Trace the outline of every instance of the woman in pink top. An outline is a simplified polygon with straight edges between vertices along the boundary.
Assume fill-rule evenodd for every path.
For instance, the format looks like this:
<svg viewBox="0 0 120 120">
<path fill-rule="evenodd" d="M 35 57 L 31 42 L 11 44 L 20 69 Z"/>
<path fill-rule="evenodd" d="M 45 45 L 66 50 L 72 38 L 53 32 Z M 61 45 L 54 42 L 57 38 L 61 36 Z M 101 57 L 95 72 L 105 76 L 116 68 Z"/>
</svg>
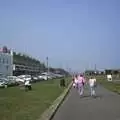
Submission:
<svg viewBox="0 0 120 120">
<path fill-rule="evenodd" d="M 83 75 L 79 75 L 81 76 L 78 76 L 78 89 L 80 96 L 82 96 L 84 91 L 85 77 L 84 79 Z"/>
</svg>

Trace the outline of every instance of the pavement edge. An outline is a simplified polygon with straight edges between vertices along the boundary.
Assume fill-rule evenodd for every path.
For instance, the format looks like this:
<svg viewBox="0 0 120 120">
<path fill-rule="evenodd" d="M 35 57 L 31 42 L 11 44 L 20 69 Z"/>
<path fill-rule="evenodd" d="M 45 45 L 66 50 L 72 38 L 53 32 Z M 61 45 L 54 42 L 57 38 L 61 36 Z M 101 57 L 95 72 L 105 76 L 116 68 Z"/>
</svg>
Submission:
<svg viewBox="0 0 120 120">
<path fill-rule="evenodd" d="M 71 82 L 61 95 L 56 99 L 53 103 L 41 116 L 38 120 L 51 120 L 55 114 L 62 103 L 68 94 L 72 86 L 72 82 Z"/>
</svg>

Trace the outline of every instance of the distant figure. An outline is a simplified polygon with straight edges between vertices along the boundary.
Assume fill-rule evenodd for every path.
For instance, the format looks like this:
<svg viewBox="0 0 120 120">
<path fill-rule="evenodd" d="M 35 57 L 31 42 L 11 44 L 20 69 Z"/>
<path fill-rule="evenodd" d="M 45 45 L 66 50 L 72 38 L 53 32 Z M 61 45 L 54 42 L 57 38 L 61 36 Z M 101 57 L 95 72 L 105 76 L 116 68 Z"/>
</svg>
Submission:
<svg viewBox="0 0 120 120">
<path fill-rule="evenodd" d="M 111 75 L 107 75 L 107 79 L 108 81 L 112 81 L 112 75 L 110 74 Z"/>
<path fill-rule="evenodd" d="M 26 92 L 27 90 L 31 90 L 32 88 L 29 80 L 26 80 L 25 83 L 25 88 Z"/>
<path fill-rule="evenodd" d="M 72 76 L 72 81 L 74 84 L 74 76 Z"/>
<path fill-rule="evenodd" d="M 72 80 L 73 87 L 75 88 L 76 86 L 74 78 Z"/>
<path fill-rule="evenodd" d="M 74 83 L 75 81 L 75 88 L 78 89 L 78 75 L 76 75 L 75 78 Z"/>
<path fill-rule="evenodd" d="M 65 79 L 63 77 L 60 81 L 60 87 L 65 87 Z"/>
<path fill-rule="evenodd" d="M 85 77 L 84 79 L 83 75 L 79 75 L 78 78 L 78 83 L 77 81 L 78 86 L 78 90 L 81 97 L 82 96 L 84 91 Z"/>
<path fill-rule="evenodd" d="M 73 87 L 76 88 L 77 88 L 77 75 L 75 75 L 73 79 Z"/>
<path fill-rule="evenodd" d="M 96 86 L 96 79 L 92 77 L 89 79 L 90 92 L 91 96 L 96 96 L 95 88 Z"/>
</svg>

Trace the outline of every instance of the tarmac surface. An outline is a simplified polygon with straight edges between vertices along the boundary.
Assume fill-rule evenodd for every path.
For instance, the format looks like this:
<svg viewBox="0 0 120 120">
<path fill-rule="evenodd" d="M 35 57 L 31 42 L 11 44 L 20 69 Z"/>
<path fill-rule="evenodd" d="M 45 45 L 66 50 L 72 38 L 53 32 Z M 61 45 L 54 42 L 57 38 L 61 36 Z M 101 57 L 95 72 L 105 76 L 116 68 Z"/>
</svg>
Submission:
<svg viewBox="0 0 120 120">
<path fill-rule="evenodd" d="M 84 96 L 81 98 L 78 93 L 78 91 L 74 88 L 73 87 L 63 103 L 58 110 L 52 120 L 120 120 L 120 95 L 117 94 L 109 91 L 101 86 L 97 86 L 96 91 L 97 95 L 96 98 L 92 98 L 89 94 L 89 88 L 90 87 L 86 86 L 84 92 Z"/>
</svg>

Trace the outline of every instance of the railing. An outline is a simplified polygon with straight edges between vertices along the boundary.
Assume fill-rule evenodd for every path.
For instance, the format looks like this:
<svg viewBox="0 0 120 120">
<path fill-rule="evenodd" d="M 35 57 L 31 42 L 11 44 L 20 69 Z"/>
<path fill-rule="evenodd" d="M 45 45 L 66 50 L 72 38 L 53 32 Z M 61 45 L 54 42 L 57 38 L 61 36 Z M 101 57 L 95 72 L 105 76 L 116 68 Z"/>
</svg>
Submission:
<svg viewBox="0 0 120 120">
<path fill-rule="evenodd" d="M 19 65 L 15 65 L 15 71 L 20 70 L 30 71 L 33 72 L 31 71 L 35 72 L 39 72 L 40 68 L 41 67 L 35 66 L 29 66 Z"/>
</svg>

